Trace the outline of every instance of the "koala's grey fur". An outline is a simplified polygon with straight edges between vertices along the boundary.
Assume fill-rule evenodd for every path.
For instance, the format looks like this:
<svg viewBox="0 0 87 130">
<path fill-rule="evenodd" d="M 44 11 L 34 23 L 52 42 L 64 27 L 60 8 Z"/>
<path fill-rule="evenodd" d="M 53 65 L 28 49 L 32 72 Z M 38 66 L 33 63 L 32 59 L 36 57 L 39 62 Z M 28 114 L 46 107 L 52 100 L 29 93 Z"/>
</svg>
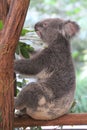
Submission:
<svg viewBox="0 0 87 130">
<path fill-rule="evenodd" d="M 37 75 L 38 79 L 39 78 L 38 82 L 28 84 L 18 95 L 15 100 L 15 108 L 20 110 L 25 109 L 26 109 L 26 113 L 32 117 L 32 118 L 42 120 L 51 120 L 63 115 L 64 114 L 66 114 L 69 110 L 72 104 L 74 96 L 75 88 L 75 73 L 72 59 L 71 54 L 70 43 L 70 39 L 79 31 L 79 27 L 75 22 L 62 20 L 62 19 L 55 18 L 53 19 L 47 19 L 37 23 L 35 26 L 35 30 L 42 40 L 47 43 L 48 47 L 41 51 L 41 52 L 30 59 L 24 60 L 24 59 L 16 61 L 14 66 L 15 70 L 16 71 L 23 74 L 33 75 Z"/>
</svg>

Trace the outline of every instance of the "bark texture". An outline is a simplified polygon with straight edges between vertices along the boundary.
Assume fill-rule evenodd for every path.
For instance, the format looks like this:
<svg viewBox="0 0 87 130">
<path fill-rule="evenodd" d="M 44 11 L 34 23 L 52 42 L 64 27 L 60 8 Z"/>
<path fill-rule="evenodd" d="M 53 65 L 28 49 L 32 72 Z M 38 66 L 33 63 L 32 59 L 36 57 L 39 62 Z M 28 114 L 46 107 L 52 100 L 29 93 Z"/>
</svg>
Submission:
<svg viewBox="0 0 87 130">
<path fill-rule="evenodd" d="M 0 21 L 2 19 L 4 23 L 9 9 L 10 1 L 8 5 L 8 1 L 6 0 L 0 0 Z"/>
<path fill-rule="evenodd" d="M 13 128 L 13 112 L 14 106 L 13 108 L 14 99 L 13 101 L 14 93 L 14 71 L 13 69 L 14 55 L 18 40 L 19 40 L 20 33 L 22 29 L 25 18 L 27 11 L 30 0 L 0 0 L 0 19 L 2 19 L 4 24 L 4 28 L 3 29 L 0 33 L 0 128 L 1 126 L 0 130 L 12 130 Z"/>
<path fill-rule="evenodd" d="M 37 126 L 56 126 L 61 125 L 59 126 L 68 125 L 86 125 L 87 123 L 87 114 L 86 113 L 82 113 L 78 114 L 72 113 L 74 114 L 68 114 L 56 119 L 48 121 L 44 121 L 36 120 L 33 119 L 28 116 L 20 117 L 22 118 L 18 117 L 15 117 L 15 119 L 14 126 L 17 127 L 22 127 Z"/>
</svg>

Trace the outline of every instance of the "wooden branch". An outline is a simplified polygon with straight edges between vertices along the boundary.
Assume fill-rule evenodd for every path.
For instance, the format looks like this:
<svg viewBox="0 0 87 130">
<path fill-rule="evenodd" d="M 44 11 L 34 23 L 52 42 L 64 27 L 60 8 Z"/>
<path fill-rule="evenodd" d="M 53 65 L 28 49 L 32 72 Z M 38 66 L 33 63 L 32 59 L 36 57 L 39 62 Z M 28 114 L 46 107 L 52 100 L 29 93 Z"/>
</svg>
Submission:
<svg viewBox="0 0 87 130">
<path fill-rule="evenodd" d="M 17 44 L 22 28 L 25 18 L 29 3 L 30 0 L 11 0 L 11 3 L 9 11 L 7 17 L 5 21 L 5 24 L 0 36 L 0 121 L 2 118 L 2 122 L 0 124 L 0 129 L 5 130 L 12 130 L 13 128 L 13 121 L 14 117 L 13 114 L 14 104 L 13 106 L 14 100 L 13 101 L 14 97 L 14 71 L 13 69 L 14 55 Z M 4 1 L 6 0 L 2 0 Z M 1 0 L 0 1 L 1 3 Z"/>
<path fill-rule="evenodd" d="M 35 120 L 26 115 L 27 116 L 19 117 L 18 118 L 15 114 L 14 123 L 14 128 L 23 127 L 39 126 L 51 126 L 66 125 L 87 125 L 87 115 L 85 112 L 84 114 L 82 113 L 80 114 L 68 114 L 54 120 L 48 121 L 43 121 Z M 1 124 L 0 127 L 1 129 Z"/>
<path fill-rule="evenodd" d="M 54 120 L 48 121 L 41 121 L 35 120 L 27 116 L 23 117 L 15 117 L 14 126 L 15 128 L 19 127 L 23 127 L 36 126 L 49 126 L 64 125 L 87 125 L 87 114 L 85 113 L 83 114 L 68 114 Z"/>
<path fill-rule="evenodd" d="M 54 120 L 49 121 L 45 121 L 35 120 L 26 115 L 22 117 L 19 117 L 15 116 L 14 121 L 14 127 L 16 128 L 20 127 L 24 127 L 39 126 L 49 126 L 64 125 L 87 125 L 87 114 L 85 113 L 81 113 L 79 114 L 68 114 Z M 1 128 L 1 123 L 0 126 Z"/>
</svg>

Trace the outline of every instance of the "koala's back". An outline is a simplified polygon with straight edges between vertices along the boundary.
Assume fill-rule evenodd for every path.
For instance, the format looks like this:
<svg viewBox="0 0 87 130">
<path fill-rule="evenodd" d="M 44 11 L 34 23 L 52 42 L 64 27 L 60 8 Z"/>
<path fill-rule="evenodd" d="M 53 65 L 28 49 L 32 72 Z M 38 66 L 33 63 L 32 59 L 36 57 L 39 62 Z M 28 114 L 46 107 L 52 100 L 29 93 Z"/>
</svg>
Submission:
<svg viewBox="0 0 87 130">
<path fill-rule="evenodd" d="M 41 85 L 48 90 L 45 94 L 39 101 L 39 102 L 43 99 L 45 100 L 44 105 L 42 102 L 42 106 L 38 106 L 37 109 L 39 111 L 31 112 L 32 114 L 33 112 L 33 117 L 36 119 L 46 119 L 51 120 L 49 119 L 54 119 L 66 113 L 67 113 L 71 106 L 73 102 L 75 89 L 76 84 L 75 83 L 75 72 L 73 62 L 71 56 L 70 47 L 68 42 L 66 43 L 62 41 L 60 42 L 64 45 L 61 45 L 63 46 L 55 44 L 53 47 L 53 45 L 48 48 L 51 51 L 47 66 L 43 69 L 39 75 L 39 80 Z M 50 92 L 51 97 L 49 99 L 49 94 Z M 47 55 L 49 55 L 48 53 Z M 41 115 L 40 113 L 41 111 Z M 49 93 L 48 92 L 49 90 Z"/>
<path fill-rule="evenodd" d="M 52 90 L 54 94 L 54 98 L 59 98 L 68 93 L 70 92 L 68 91 L 74 91 L 75 89 L 75 72 L 73 62 L 71 55 L 70 43 L 67 41 L 63 40 L 59 41 L 59 39 L 56 39 L 55 44 L 51 44 L 53 45 L 49 47 L 46 55 L 49 56 L 49 59 L 45 68 L 37 75 L 39 79 L 40 82 L 44 82 L 44 84 L 47 88 L 52 89 Z M 59 44 L 57 43 L 60 42 Z"/>
</svg>

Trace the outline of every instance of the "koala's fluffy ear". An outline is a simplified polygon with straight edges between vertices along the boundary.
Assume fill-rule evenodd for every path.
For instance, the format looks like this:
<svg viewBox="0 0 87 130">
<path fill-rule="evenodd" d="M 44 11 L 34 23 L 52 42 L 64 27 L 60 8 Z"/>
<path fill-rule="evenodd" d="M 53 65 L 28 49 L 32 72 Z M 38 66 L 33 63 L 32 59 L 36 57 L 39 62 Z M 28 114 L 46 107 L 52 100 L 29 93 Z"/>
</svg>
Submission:
<svg viewBox="0 0 87 130">
<path fill-rule="evenodd" d="M 76 34 L 80 29 L 78 24 L 74 22 L 70 21 L 66 21 L 63 25 L 63 26 L 62 30 L 63 28 L 62 32 L 63 36 L 64 36 L 69 39 L 76 35 Z"/>
</svg>

